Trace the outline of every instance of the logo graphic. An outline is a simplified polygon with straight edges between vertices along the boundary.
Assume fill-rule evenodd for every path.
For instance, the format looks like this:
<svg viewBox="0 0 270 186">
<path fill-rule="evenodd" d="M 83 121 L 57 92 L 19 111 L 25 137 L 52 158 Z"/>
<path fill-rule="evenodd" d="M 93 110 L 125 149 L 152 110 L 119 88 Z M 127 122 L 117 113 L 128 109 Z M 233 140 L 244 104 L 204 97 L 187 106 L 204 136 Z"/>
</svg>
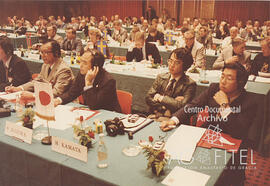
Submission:
<svg viewBox="0 0 270 186">
<path fill-rule="evenodd" d="M 210 124 L 207 130 L 206 129 L 205 136 L 201 139 L 204 141 L 208 142 L 210 144 L 221 146 L 223 146 L 222 142 L 220 141 L 221 137 L 221 133 L 222 129 L 219 128 L 219 125 L 215 126 L 211 125 Z"/>
</svg>

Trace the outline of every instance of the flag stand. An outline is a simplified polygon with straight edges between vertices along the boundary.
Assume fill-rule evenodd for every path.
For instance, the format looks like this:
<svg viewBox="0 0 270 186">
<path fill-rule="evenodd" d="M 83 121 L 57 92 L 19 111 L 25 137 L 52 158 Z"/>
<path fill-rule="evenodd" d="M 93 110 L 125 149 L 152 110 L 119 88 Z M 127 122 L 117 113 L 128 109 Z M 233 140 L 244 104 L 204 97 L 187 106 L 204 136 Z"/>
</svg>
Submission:
<svg viewBox="0 0 270 186">
<path fill-rule="evenodd" d="M 47 126 L 48 132 L 48 136 L 44 137 L 41 141 L 42 144 L 47 145 L 51 145 L 51 140 L 52 142 L 51 138 L 53 137 L 51 137 L 48 123 L 48 119 L 47 121 Z"/>
</svg>

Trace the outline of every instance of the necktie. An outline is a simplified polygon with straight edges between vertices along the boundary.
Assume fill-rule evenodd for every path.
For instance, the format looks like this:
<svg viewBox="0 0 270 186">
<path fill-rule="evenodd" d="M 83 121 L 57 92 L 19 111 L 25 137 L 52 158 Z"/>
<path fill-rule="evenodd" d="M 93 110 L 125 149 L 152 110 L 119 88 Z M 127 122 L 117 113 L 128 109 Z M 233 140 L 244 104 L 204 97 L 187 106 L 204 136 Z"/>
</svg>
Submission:
<svg viewBox="0 0 270 186">
<path fill-rule="evenodd" d="M 72 47 L 71 42 L 72 41 L 68 41 L 67 44 L 67 50 L 71 50 Z"/>
<path fill-rule="evenodd" d="M 50 75 L 51 69 L 49 66 L 48 73 L 48 77 Z"/>
<path fill-rule="evenodd" d="M 170 83 L 165 92 L 165 95 L 170 96 L 172 96 L 173 92 L 173 87 L 176 81 L 177 80 L 173 79 L 169 81 L 171 82 Z"/>
<path fill-rule="evenodd" d="M 6 81 L 10 81 L 8 79 L 8 69 L 5 65 L 4 69 L 5 68 L 6 77 Z"/>
</svg>

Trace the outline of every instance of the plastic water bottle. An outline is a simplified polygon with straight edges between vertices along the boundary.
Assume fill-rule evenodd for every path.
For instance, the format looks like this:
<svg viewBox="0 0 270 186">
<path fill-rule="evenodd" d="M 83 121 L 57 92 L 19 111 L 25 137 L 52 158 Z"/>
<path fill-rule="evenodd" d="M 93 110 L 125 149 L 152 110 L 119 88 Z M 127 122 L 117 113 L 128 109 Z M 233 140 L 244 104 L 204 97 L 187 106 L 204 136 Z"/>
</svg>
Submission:
<svg viewBox="0 0 270 186">
<path fill-rule="evenodd" d="M 108 156 L 107 149 L 106 147 L 103 139 L 104 135 L 102 132 L 100 135 L 99 133 L 99 142 L 97 156 L 98 162 L 97 167 L 100 168 L 106 168 L 108 165 Z"/>
</svg>

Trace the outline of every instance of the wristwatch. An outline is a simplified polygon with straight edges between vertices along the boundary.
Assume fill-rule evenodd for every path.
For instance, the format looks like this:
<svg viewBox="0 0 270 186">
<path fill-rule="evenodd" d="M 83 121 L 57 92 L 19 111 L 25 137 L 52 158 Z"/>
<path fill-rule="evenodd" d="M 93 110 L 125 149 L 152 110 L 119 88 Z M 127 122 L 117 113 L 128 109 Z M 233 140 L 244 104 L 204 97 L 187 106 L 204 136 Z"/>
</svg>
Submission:
<svg viewBox="0 0 270 186">
<path fill-rule="evenodd" d="M 223 103 L 222 102 L 221 107 L 225 108 L 229 106 L 229 103 Z"/>
</svg>

